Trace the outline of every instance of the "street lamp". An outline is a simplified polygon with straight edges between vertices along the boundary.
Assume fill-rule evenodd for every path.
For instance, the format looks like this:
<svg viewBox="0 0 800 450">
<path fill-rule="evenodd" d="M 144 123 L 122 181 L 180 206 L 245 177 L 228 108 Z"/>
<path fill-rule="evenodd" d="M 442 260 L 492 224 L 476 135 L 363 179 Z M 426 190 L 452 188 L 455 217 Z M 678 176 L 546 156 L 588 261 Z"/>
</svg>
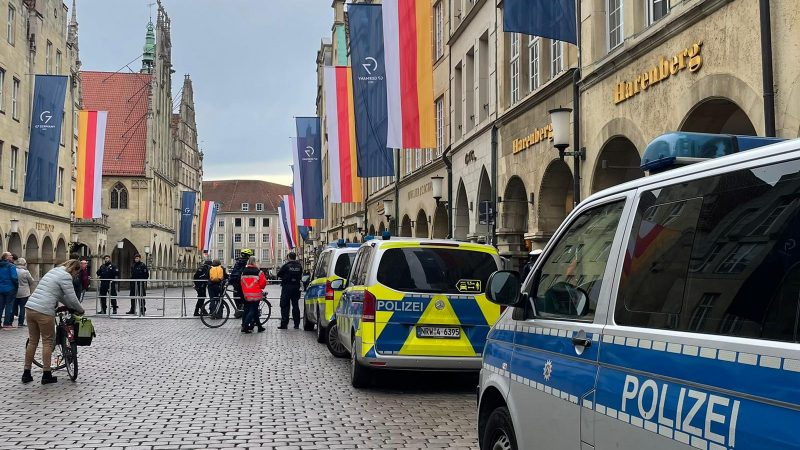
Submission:
<svg viewBox="0 0 800 450">
<path fill-rule="evenodd" d="M 19 227 L 19 220 L 17 219 L 11 219 L 10 222 L 10 233 L 5 233 L 5 237 L 8 239 L 10 237 L 14 234 L 18 233 Z"/>
<path fill-rule="evenodd" d="M 387 227 L 390 233 L 392 228 L 391 225 L 391 219 L 392 215 L 390 211 L 392 211 L 393 204 L 393 200 L 391 198 L 387 198 L 382 200 L 384 211 L 384 215 L 386 218 L 388 223 Z"/>
<path fill-rule="evenodd" d="M 577 149 L 572 152 L 565 152 L 569 146 L 569 142 L 570 132 L 569 133 L 570 117 L 572 112 L 572 108 L 556 108 L 549 111 L 552 125 L 553 137 L 553 144 L 559 153 L 559 158 L 563 161 L 566 156 L 573 156 L 574 184 L 574 204 L 577 205 L 580 201 L 580 160 L 585 160 L 585 153 L 584 149 Z"/>
<path fill-rule="evenodd" d="M 357 230 L 360 235 L 361 235 L 363 241 L 366 231 L 364 225 L 364 219 L 361 217 L 357 217 L 356 221 L 357 225 Z"/>
<path fill-rule="evenodd" d="M 341 220 L 341 239 L 344 239 L 344 232 L 345 220 L 343 217 Z"/>
<path fill-rule="evenodd" d="M 443 182 L 444 178 L 438 175 L 431 177 L 432 183 L 432 191 L 433 195 L 432 195 L 436 202 L 437 208 L 440 203 L 447 203 L 447 201 L 442 202 L 441 199 L 443 195 Z"/>
</svg>

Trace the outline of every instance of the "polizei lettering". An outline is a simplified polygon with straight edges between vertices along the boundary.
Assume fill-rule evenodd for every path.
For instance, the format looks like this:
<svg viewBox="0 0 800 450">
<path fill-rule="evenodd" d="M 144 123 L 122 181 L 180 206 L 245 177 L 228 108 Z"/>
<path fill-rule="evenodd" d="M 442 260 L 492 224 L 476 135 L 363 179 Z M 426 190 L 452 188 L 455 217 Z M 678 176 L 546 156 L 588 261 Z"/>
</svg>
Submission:
<svg viewBox="0 0 800 450">
<path fill-rule="evenodd" d="M 424 308 L 424 304 L 421 302 L 397 301 L 387 301 L 379 300 L 377 303 L 377 310 L 382 311 L 407 312 L 422 312 Z"/>
<path fill-rule="evenodd" d="M 620 410 L 633 416 L 637 415 L 646 421 L 673 429 L 676 433 L 675 438 L 678 439 L 678 431 L 729 447 L 734 447 L 736 443 L 736 431 L 740 402 L 727 397 L 693 389 L 656 381 L 652 379 L 641 379 L 635 376 L 627 375 L 624 382 Z"/>
</svg>

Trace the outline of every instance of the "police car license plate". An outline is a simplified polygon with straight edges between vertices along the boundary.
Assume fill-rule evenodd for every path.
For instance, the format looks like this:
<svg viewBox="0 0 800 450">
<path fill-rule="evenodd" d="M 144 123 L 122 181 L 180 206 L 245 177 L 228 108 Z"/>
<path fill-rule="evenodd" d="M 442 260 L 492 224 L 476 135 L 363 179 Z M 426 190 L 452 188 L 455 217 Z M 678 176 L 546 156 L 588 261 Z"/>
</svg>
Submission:
<svg viewBox="0 0 800 450">
<path fill-rule="evenodd" d="M 445 327 L 423 326 L 416 326 L 417 338 L 449 338 L 456 339 L 460 338 L 461 332 L 460 328 L 456 327 Z"/>
</svg>

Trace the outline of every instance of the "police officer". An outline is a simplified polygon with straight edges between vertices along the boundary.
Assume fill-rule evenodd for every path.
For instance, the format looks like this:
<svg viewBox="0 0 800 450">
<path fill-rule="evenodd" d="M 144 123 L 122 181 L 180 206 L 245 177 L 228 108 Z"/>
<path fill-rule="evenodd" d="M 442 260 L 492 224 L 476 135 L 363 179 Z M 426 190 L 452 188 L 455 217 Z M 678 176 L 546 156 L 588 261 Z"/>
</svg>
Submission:
<svg viewBox="0 0 800 450">
<path fill-rule="evenodd" d="M 96 272 L 96 274 L 101 280 L 99 290 L 101 309 L 100 314 L 106 314 L 107 300 L 110 290 L 111 300 L 111 306 L 113 314 L 117 314 L 117 302 L 116 298 L 117 292 L 115 281 L 111 281 L 119 278 L 120 273 L 117 267 L 111 263 L 111 257 L 108 255 L 104 255 L 104 262 Z"/>
<path fill-rule="evenodd" d="M 130 285 L 131 309 L 125 314 L 135 314 L 135 310 L 137 299 L 141 315 L 145 315 L 146 309 L 146 303 L 145 299 L 146 295 L 146 281 L 132 281 Z M 149 270 L 146 264 L 141 259 L 140 254 L 136 253 L 134 256 L 134 262 L 131 268 L 131 279 L 136 280 L 147 280 L 149 277 Z"/>
<path fill-rule="evenodd" d="M 235 316 L 237 318 L 241 317 L 244 302 L 243 299 L 244 296 L 241 287 L 241 275 L 247 265 L 248 259 L 254 254 L 252 250 L 248 248 L 243 248 L 240 253 L 240 257 L 236 261 L 229 275 L 229 284 L 234 288 L 234 299 L 237 309 Z"/>
<path fill-rule="evenodd" d="M 194 284 L 194 288 L 197 294 L 197 299 L 195 307 L 194 316 L 206 315 L 209 313 L 203 309 L 203 307 L 205 302 L 210 269 L 212 262 L 210 259 L 206 259 L 198 268 L 193 276 Z"/>
<path fill-rule="evenodd" d="M 303 268 L 300 262 L 296 261 L 296 253 L 290 252 L 287 256 L 289 261 L 281 267 L 277 275 L 281 282 L 281 296 L 280 300 L 281 316 L 281 323 L 278 329 L 287 329 L 289 321 L 289 316 L 290 304 L 292 309 L 292 317 L 294 324 L 294 329 L 299 329 L 300 317 L 299 304 L 301 280 L 302 276 Z"/>
</svg>

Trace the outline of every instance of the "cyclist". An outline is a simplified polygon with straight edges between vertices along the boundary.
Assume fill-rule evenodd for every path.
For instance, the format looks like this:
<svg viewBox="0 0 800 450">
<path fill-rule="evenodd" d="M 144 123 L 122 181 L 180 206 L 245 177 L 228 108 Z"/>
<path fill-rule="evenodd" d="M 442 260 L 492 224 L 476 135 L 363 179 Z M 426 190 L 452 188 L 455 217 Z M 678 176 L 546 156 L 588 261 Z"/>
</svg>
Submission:
<svg viewBox="0 0 800 450">
<path fill-rule="evenodd" d="M 223 284 L 229 277 L 225 269 L 221 264 L 220 259 L 214 259 L 209 270 L 208 294 L 211 301 L 211 311 L 215 310 L 217 306 L 217 301 L 219 301 L 223 292 Z"/>
<path fill-rule="evenodd" d="M 74 289 L 72 280 L 80 272 L 80 264 L 79 260 L 71 259 L 49 271 L 42 277 L 38 285 L 26 304 L 26 314 L 28 322 L 29 342 L 26 350 L 22 383 L 28 383 L 32 381 L 31 368 L 36 349 L 41 337 L 42 343 L 42 365 L 43 369 L 42 384 L 48 384 L 57 382 L 57 377 L 52 376 L 51 367 L 51 362 L 55 327 L 54 323 L 56 306 L 61 303 L 73 310 L 78 314 L 83 315 L 85 311 L 79 302 Z"/>
<path fill-rule="evenodd" d="M 259 307 L 259 303 L 262 299 L 263 295 L 263 290 L 267 285 L 266 277 L 256 264 L 256 258 L 252 256 L 248 259 L 247 265 L 242 272 L 241 277 L 240 287 L 244 295 L 245 305 L 245 312 L 243 316 L 241 333 L 251 333 L 255 325 L 257 325 L 259 333 L 266 330 L 260 323 L 258 319 Z"/>
<path fill-rule="evenodd" d="M 254 254 L 253 250 L 244 247 L 241 251 L 240 256 L 236 261 L 232 269 L 231 269 L 229 282 L 233 286 L 234 292 L 234 300 L 237 310 L 241 310 L 243 306 L 243 293 L 241 287 L 241 275 L 248 262 L 248 259 Z"/>
</svg>

